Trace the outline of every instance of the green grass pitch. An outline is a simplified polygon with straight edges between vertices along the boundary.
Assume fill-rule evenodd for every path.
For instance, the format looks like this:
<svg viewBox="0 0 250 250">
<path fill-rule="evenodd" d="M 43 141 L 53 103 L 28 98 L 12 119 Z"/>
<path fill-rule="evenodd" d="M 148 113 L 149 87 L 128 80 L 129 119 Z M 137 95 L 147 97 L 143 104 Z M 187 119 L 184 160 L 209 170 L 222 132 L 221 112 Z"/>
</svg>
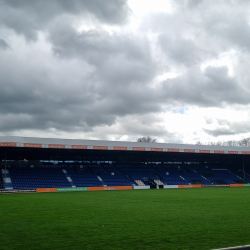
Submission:
<svg viewBox="0 0 250 250">
<path fill-rule="evenodd" d="M 134 249 L 138 250 L 153 249 L 159 250 L 178 249 L 197 249 L 202 250 L 250 244 L 250 188 L 203 188 L 199 189 L 176 189 L 154 190 L 106 191 L 57 193 L 18 194 L 0 195 L 0 250 L 21 249 L 52 249 L 73 250 L 96 249 L 101 250 L 110 249 Z"/>
</svg>

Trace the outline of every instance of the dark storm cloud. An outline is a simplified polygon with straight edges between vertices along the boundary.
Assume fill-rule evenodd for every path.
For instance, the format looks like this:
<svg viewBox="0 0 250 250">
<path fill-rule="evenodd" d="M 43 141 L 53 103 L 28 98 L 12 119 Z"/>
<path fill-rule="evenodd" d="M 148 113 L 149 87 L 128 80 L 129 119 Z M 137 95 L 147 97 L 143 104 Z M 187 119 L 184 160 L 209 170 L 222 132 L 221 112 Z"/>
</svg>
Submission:
<svg viewBox="0 0 250 250">
<path fill-rule="evenodd" d="M 107 1 L 97 0 L 74 0 L 70 1 L 64 0 L 38 0 L 34 1 L 24 0 L 0 0 L 0 24 L 4 25 L 14 30 L 18 33 L 25 35 L 27 39 L 37 39 L 37 32 L 46 30 L 47 26 L 57 18 L 63 19 L 67 16 L 82 18 L 94 18 L 102 22 L 109 24 L 123 24 L 127 19 L 128 14 L 130 11 L 125 0 L 111 0 Z"/>
</svg>

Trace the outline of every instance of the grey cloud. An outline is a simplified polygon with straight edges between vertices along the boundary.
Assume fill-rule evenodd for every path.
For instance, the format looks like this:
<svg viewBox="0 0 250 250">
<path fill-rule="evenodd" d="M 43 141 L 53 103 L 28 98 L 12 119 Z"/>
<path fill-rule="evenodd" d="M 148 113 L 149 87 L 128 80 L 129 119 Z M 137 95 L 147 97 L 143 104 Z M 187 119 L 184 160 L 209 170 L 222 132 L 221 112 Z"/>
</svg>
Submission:
<svg viewBox="0 0 250 250">
<path fill-rule="evenodd" d="M 0 102 L 0 116 L 2 116 L 0 127 L 2 131 L 12 131 L 33 128 L 46 130 L 53 128 L 63 131 L 91 131 L 94 127 L 106 125 L 110 126 L 115 123 L 117 118 L 131 114 L 138 114 L 162 110 L 159 103 L 155 101 L 155 96 L 148 84 L 154 76 L 155 69 L 146 40 L 144 46 L 140 46 L 133 37 L 117 36 L 111 36 L 106 33 L 100 33 L 94 32 L 94 37 L 89 44 L 84 40 L 86 35 L 78 36 L 74 31 L 76 41 L 70 44 L 70 35 L 67 39 L 68 43 L 63 40 L 63 45 L 57 41 L 53 43 L 63 51 L 55 57 L 50 59 L 49 65 L 43 57 L 37 60 L 35 56 L 28 61 L 15 60 L 16 47 L 9 56 L 0 58 L 0 64 L 5 65 L 5 68 L 0 68 L 1 83 Z"/>
<path fill-rule="evenodd" d="M 206 117 L 205 120 L 206 124 L 212 124 L 213 122 L 214 121 L 210 118 Z"/>
<path fill-rule="evenodd" d="M 237 72 L 242 72 L 241 76 L 236 75 L 230 78 L 227 67 L 208 67 L 202 72 L 200 64 L 219 59 L 219 54 L 237 48 L 241 52 L 249 49 L 249 29 L 246 18 L 247 12 L 234 1 L 219 1 L 214 5 L 207 1 L 190 0 L 170 14 L 156 13 L 150 15 L 140 28 L 139 32 L 128 32 L 122 29 L 112 34 L 102 29 L 100 23 L 112 25 L 123 25 L 129 16 L 129 9 L 125 1 L 120 0 L 102 1 L 58 0 L 54 1 L 0 0 L 0 26 L 7 27 L 33 41 L 19 47 L 15 39 L 20 39 L 19 35 L 13 34 L 5 40 L 0 40 L 0 48 L 6 49 L 10 43 L 12 50 L 0 52 L 5 55 L 0 58 L 0 64 L 6 67 L 0 67 L 1 86 L 0 97 L 0 129 L 5 132 L 32 129 L 44 131 L 53 130 L 71 132 L 84 132 L 101 137 L 103 127 L 111 128 L 122 120 L 123 122 L 116 134 L 128 132 L 135 136 L 150 135 L 156 137 L 180 138 L 179 134 L 168 132 L 165 128 L 157 127 L 157 119 L 153 114 L 159 114 L 165 106 L 179 106 L 186 107 L 190 105 L 209 107 L 213 106 L 220 107 L 237 104 L 244 106 L 249 103 L 249 90 L 245 89 L 248 79 L 242 80 L 249 67 L 240 65 Z M 179 76 L 161 83 L 157 82 L 157 76 L 173 68 L 182 70 Z M 242 126 L 240 130 L 237 125 L 229 124 L 230 129 L 207 130 L 206 133 L 215 136 L 241 131 L 246 131 Z M 37 36 L 40 31 L 44 37 L 45 42 L 52 50 L 37 58 L 37 47 L 40 41 Z M 76 32 L 74 24 L 80 19 L 95 25 L 87 31 Z M 154 57 L 154 45 L 159 51 L 159 58 Z M 249 65 L 247 54 L 243 64 Z M 152 37 L 156 38 L 153 47 L 150 41 Z M 26 52 L 21 50 L 26 45 Z M 207 123 L 213 122 L 207 119 Z"/>
<path fill-rule="evenodd" d="M 248 122 L 249 117 L 246 117 L 245 121 L 236 121 L 232 122 L 228 120 L 218 119 L 216 119 L 219 125 L 219 128 L 213 129 L 202 129 L 208 134 L 216 137 L 226 135 L 232 135 L 248 133 L 250 128 L 249 121 Z M 222 127 L 223 125 L 224 127 L 224 128 Z M 226 125 L 226 129 L 225 127 Z"/>
<path fill-rule="evenodd" d="M 58 65 L 59 72 L 57 73 L 52 69 L 42 64 L 38 67 L 31 61 L 23 66 L 22 62 L 0 59 L 0 63 L 6 65 L 11 64 L 11 68 L 16 74 L 6 74 L 5 68 L 0 68 L 0 74 L 2 78 L 0 97 L 0 112 L 2 116 L 0 127 L 2 131 L 7 131 L 25 128 L 49 129 L 53 128 L 63 131 L 93 131 L 95 127 L 105 125 L 110 126 L 116 123 L 117 119 L 129 115 L 138 114 L 138 120 L 132 121 L 142 123 L 137 129 L 131 127 L 137 127 L 124 124 L 125 130 L 130 130 L 131 133 L 138 134 L 140 129 L 145 134 L 158 136 L 162 133 L 172 136 L 164 130 L 157 128 L 158 134 L 151 126 L 149 117 L 144 121 L 139 118 L 142 114 L 151 114 L 162 110 L 161 105 L 166 104 L 181 103 L 207 106 L 211 105 L 220 106 L 222 102 L 241 102 L 236 99 L 241 96 L 243 102 L 247 102 L 235 79 L 228 77 L 226 68 L 208 68 L 204 73 L 197 69 L 187 74 L 165 82 L 161 87 L 153 88 L 148 85 L 144 77 L 127 77 L 127 83 L 124 79 L 119 82 L 119 76 L 123 77 L 115 64 L 110 68 L 103 69 L 105 64 L 90 66 L 82 59 L 86 57 L 79 56 L 74 66 L 67 67 L 73 63 L 74 58 L 60 61 L 54 58 Z M 115 77 L 107 77 L 102 72 L 110 71 Z M 119 66 L 119 61 L 114 54 L 113 58 Z M 133 68 L 137 72 L 139 66 Z M 128 69 L 124 65 L 124 72 Z"/>
<path fill-rule="evenodd" d="M 177 64 L 183 64 L 189 67 L 189 66 L 198 65 L 203 61 L 203 59 L 208 57 L 209 53 L 202 48 L 198 47 L 200 46 L 194 43 L 196 42 L 190 39 L 185 39 L 178 37 L 173 37 L 166 34 L 164 34 L 159 36 L 159 42 L 168 59 L 170 59 L 170 63 L 172 61 Z"/>
<path fill-rule="evenodd" d="M 228 76 L 228 69 L 225 67 L 209 67 L 203 72 L 197 68 L 189 70 L 187 73 L 177 77 L 173 79 L 166 80 L 163 84 L 164 94 L 168 100 L 175 102 L 205 106 L 221 106 L 224 104 L 249 104 L 249 93 L 239 84 L 235 78 Z"/>
<path fill-rule="evenodd" d="M 30 2 L 29 0 L 21 0 L 17 1 L 13 0 L 2 0 L 2 3 L 14 9 L 27 11 L 29 13 L 34 13 L 40 16 L 41 19 L 50 19 L 59 14 L 64 13 L 77 14 L 82 14 L 88 12 L 94 15 L 101 20 L 108 23 L 121 23 L 126 20 L 129 9 L 125 0 L 111 0 L 107 2 L 96 0 L 89 1 L 85 0 L 71 0 L 70 2 L 66 0 L 56 0 L 52 1 L 48 0 L 38 0 Z"/>
<path fill-rule="evenodd" d="M 195 25 L 206 35 L 207 41 L 211 43 L 214 47 L 220 45 L 220 50 L 226 49 L 234 47 L 241 50 L 247 49 L 249 51 L 250 47 L 249 44 L 250 34 L 250 30 L 248 18 L 248 10 L 250 6 L 250 2 L 242 0 L 243 1 L 237 1 L 233 0 L 229 1 L 225 0 L 218 0 L 214 6 L 211 2 L 203 0 L 198 4 L 194 6 L 199 7 L 195 11 L 192 7 L 189 15 L 191 14 L 196 18 L 190 18 L 191 22 L 196 21 L 200 21 Z M 190 0 L 187 6 L 193 6 L 191 3 L 197 1 Z"/>
<path fill-rule="evenodd" d="M 240 51 L 240 53 L 250 53 L 250 47 L 249 43 L 250 37 L 249 16 L 248 12 L 250 5 L 250 1 L 232 1 L 218 0 L 215 5 L 208 0 L 199 1 L 193 0 L 184 2 L 172 1 L 172 4 L 176 7 L 172 13 L 158 13 L 150 14 L 143 22 L 140 29 L 144 32 L 150 32 L 158 36 L 157 44 L 162 52 L 161 56 L 165 58 L 166 63 L 166 67 L 177 68 L 181 66 L 190 67 L 198 66 L 206 61 L 217 60 L 221 54 L 229 51 L 233 49 Z"/>
<path fill-rule="evenodd" d="M 0 49 L 6 50 L 5 49 L 9 48 L 9 46 L 7 42 L 3 39 L 0 39 Z"/>
<path fill-rule="evenodd" d="M 141 30 L 144 32 L 152 32 L 158 37 L 156 45 L 161 51 L 161 56 L 165 59 L 166 63 L 166 67 L 174 68 L 175 67 L 179 68 L 180 66 L 189 67 L 194 67 L 199 65 L 206 60 L 211 59 L 217 56 L 220 51 L 222 50 L 217 43 L 212 41 L 210 42 L 211 38 L 206 36 L 205 32 L 199 24 L 199 20 L 192 20 L 192 17 L 186 16 L 186 14 L 181 11 L 178 11 L 172 14 L 161 13 L 151 14 L 144 22 L 141 26 Z"/>
<path fill-rule="evenodd" d="M 210 135 L 211 135 L 215 137 L 226 135 L 232 135 L 236 134 L 236 132 L 229 129 L 224 129 L 221 128 L 212 130 L 207 129 L 203 129 L 203 131 Z"/>
<path fill-rule="evenodd" d="M 57 56 L 64 58 L 72 58 L 76 57 L 90 64 L 95 70 L 90 81 L 96 82 L 97 90 L 100 94 L 100 99 L 105 100 L 106 105 L 110 106 L 110 110 L 117 111 L 119 110 L 119 114 L 124 114 L 134 112 L 149 112 L 153 110 L 159 110 L 159 103 L 154 104 L 153 101 L 155 97 L 149 85 L 155 76 L 156 72 L 156 65 L 152 57 L 150 47 L 146 38 L 121 33 L 111 35 L 105 31 L 101 30 L 90 30 L 79 34 L 69 26 L 63 24 L 60 28 L 50 32 L 50 40 L 53 45 L 53 48 Z"/>
<path fill-rule="evenodd" d="M 50 23 L 56 19 L 60 19 L 62 21 L 69 16 L 73 18 L 77 17 L 80 18 L 94 18 L 108 24 L 121 24 L 125 23 L 130 12 L 130 11 L 125 0 L 112 0 L 108 1 L 96 0 L 74 0 L 70 1 L 64 0 L 57 0 L 53 1 L 47 0 L 38 0 L 34 1 L 22 0 L 17 1 L 13 0 L 0 0 L 0 24 L 4 25 L 16 31 L 17 33 L 25 35 L 27 39 L 36 40 L 38 31 L 45 31 Z"/>
<path fill-rule="evenodd" d="M 71 76 L 67 74 L 68 67 L 71 63 L 65 64 L 59 63 L 61 72 L 53 80 L 53 69 L 49 68 L 44 63 L 44 66 L 38 65 L 34 61 L 24 64 L 21 62 L 10 59 L 0 58 L 0 64 L 6 66 L 0 68 L 1 83 L 0 100 L 0 114 L 1 118 L 0 127 L 2 131 L 12 130 L 24 128 L 34 128 L 47 129 L 53 127 L 58 129 L 65 130 L 72 128 L 72 130 L 78 130 L 84 128 L 85 131 L 89 130 L 85 117 L 88 112 L 88 108 L 95 100 L 95 95 L 87 85 L 81 86 L 81 79 L 85 78 L 87 81 L 87 77 L 79 68 L 84 69 L 84 64 L 79 65 L 77 71 L 71 70 L 69 71 L 74 74 L 74 81 Z M 96 121 L 103 119 L 101 115 L 97 116 Z M 10 117 L 14 122 L 9 122 Z"/>
<path fill-rule="evenodd" d="M 111 63 L 115 56 L 117 59 L 126 59 L 129 63 L 144 62 L 147 66 L 146 60 L 152 61 L 150 51 L 150 47 L 146 38 L 127 34 L 120 33 L 110 34 L 103 30 L 96 30 L 84 31 L 80 34 L 74 30 L 71 26 L 66 23 L 56 23 L 50 30 L 50 34 L 49 39 L 53 46 L 55 53 L 64 57 L 79 57 L 98 67 L 101 65 L 106 65 L 110 61 Z"/>
<path fill-rule="evenodd" d="M 249 92 L 250 88 L 250 79 L 249 62 L 249 54 L 247 53 L 238 53 L 234 56 L 238 59 L 237 65 L 236 63 L 233 69 L 238 79 L 242 84 Z"/>
<path fill-rule="evenodd" d="M 190 8 L 194 8 L 199 6 L 200 5 L 201 5 L 204 0 L 187 0 L 186 2 L 186 6 Z"/>
<path fill-rule="evenodd" d="M 118 121 L 121 127 L 119 131 L 123 135 L 127 133 L 127 131 L 129 131 L 129 135 L 132 136 L 142 136 L 149 135 L 155 137 L 160 137 L 162 136 L 166 138 L 178 138 L 177 133 L 172 133 L 168 131 L 165 127 L 157 124 L 161 122 L 161 120 L 160 116 L 155 115 L 155 113 L 145 113 L 147 114 L 130 115 L 120 118 Z"/>
<path fill-rule="evenodd" d="M 248 117 L 246 117 L 244 121 L 240 121 L 232 122 L 230 124 L 230 128 L 233 128 L 231 129 L 237 132 L 235 133 L 248 133 L 250 129 L 250 125 L 248 119 L 249 119 L 249 115 Z"/>
<path fill-rule="evenodd" d="M 241 15 L 241 11 L 227 12 L 217 11 L 213 16 L 213 20 L 210 16 L 202 22 L 207 32 L 207 36 L 211 35 L 212 39 L 216 37 L 219 44 L 224 43 L 224 46 L 238 49 L 243 50 L 248 50 L 249 52 L 250 47 L 249 43 L 250 37 L 250 28 L 248 22 L 248 17 L 244 15 Z"/>
</svg>

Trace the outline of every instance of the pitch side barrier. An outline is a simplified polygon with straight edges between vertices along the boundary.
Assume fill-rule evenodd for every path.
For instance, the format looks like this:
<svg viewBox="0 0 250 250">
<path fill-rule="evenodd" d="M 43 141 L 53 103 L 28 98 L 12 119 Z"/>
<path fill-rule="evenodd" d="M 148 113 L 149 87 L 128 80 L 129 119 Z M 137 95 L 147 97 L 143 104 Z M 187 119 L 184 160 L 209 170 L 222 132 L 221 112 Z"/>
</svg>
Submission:
<svg viewBox="0 0 250 250">
<path fill-rule="evenodd" d="M 59 192 L 65 192 L 84 191 L 103 191 L 124 190 L 133 190 L 131 189 L 137 190 L 158 189 L 160 188 L 165 189 L 187 188 L 214 188 L 235 187 L 250 187 L 250 184 L 210 184 L 212 185 L 204 184 L 202 185 L 200 184 L 196 185 L 165 185 L 153 187 L 151 186 L 115 186 L 93 187 L 86 187 L 64 188 L 50 188 L 18 189 L 4 189 L 0 190 L 0 194 L 21 193 L 38 193 Z"/>
</svg>

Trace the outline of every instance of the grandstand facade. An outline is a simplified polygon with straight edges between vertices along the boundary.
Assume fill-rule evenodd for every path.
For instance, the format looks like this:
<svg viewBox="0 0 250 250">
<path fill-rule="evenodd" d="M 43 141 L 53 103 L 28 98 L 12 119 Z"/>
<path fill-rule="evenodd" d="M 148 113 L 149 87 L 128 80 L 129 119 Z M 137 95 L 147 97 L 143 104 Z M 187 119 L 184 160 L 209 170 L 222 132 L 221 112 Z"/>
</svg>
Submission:
<svg viewBox="0 0 250 250">
<path fill-rule="evenodd" d="M 182 144 L 127 142 L 92 140 L 75 140 L 36 138 L 13 137 L 5 136 L 0 138 L 0 190 L 11 190 L 60 189 L 72 189 L 107 190 L 117 187 L 116 189 L 127 189 L 148 187 L 155 188 L 172 187 L 180 185 L 189 186 L 201 185 L 208 186 L 250 185 L 250 148 L 236 147 L 207 146 Z"/>
</svg>

